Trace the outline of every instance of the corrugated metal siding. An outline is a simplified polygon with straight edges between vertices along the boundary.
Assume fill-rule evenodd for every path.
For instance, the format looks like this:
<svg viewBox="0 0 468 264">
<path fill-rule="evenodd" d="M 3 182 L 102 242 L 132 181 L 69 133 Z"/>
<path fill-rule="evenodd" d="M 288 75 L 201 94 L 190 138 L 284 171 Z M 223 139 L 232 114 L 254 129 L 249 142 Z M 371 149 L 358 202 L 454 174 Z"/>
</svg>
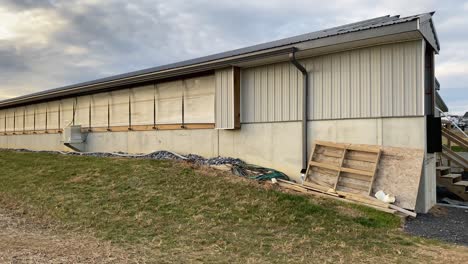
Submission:
<svg viewBox="0 0 468 264">
<path fill-rule="evenodd" d="M 215 121 L 217 129 L 234 129 L 234 111 L 233 98 L 234 94 L 233 77 L 233 68 L 226 68 L 215 72 L 215 94 L 216 98 L 215 103 Z"/>
<path fill-rule="evenodd" d="M 422 41 L 417 41 L 399 43 L 359 49 L 305 59 L 300 62 L 307 68 L 310 75 L 309 84 L 309 119 L 317 120 L 324 119 L 363 118 L 376 117 L 407 116 L 422 115 L 421 89 L 422 59 Z M 298 70 L 289 63 L 280 63 L 272 65 L 249 68 L 242 71 L 241 93 L 242 113 L 242 122 L 246 123 L 300 120 L 302 91 L 302 76 Z"/>
<path fill-rule="evenodd" d="M 288 63 L 282 63 L 273 65 L 244 69 L 242 71 L 241 76 L 241 122 L 249 123 L 254 122 L 269 122 L 278 121 L 299 120 L 299 116 L 301 112 L 300 103 L 300 98 L 302 98 L 302 75 L 298 72 L 296 68 Z"/>
</svg>

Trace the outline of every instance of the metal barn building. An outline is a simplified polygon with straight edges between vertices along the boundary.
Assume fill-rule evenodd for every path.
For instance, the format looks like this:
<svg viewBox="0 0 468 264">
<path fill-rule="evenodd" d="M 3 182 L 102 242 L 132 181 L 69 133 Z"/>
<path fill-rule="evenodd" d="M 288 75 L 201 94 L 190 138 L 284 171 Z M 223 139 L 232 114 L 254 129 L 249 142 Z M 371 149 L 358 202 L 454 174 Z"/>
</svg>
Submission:
<svg viewBox="0 0 468 264">
<path fill-rule="evenodd" d="M 306 165 L 311 143 L 317 139 L 330 141 L 425 149 L 425 156 L 417 210 L 425 213 L 435 202 L 435 154 L 428 151 L 427 121 L 435 112 L 435 97 L 434 56 L 439 50 L 439 43 L 432 20 L 433 12 L 406 17 L 385 16 L 280 40 L 204 57 L 12 98 L 0 102 L 0 147 L 40 150 L 74 150 L 84 151 L 146 153 L 158 150 L 168 150 L 180 153 L 195 153 L 206 157 L 223 156 L 238 157 L 248 162 L 274 168 L 284 172 L 293 178 L 298 178 Z M 85 139 L 83 143 L 64 140 L 63 132 L 69 126 L 80 127 Z"/>
</svg>

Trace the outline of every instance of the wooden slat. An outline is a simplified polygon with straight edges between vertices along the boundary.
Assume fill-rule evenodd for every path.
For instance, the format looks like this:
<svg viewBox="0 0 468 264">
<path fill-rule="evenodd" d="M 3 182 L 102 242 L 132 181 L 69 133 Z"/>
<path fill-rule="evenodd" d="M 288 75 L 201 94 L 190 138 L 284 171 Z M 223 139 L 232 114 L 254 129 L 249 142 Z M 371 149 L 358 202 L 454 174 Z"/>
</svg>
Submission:
<svg viewBox="0 0 468 264">
<path fill-rule="evenodd" d="M 341 181 L 337 184 L 340 186 L 341 186 L 352 189 L 362 191 L 366 191 L 368 190 L 368 186 L 366 185 L 361 185 L 348 182 Z"/>
<path fill-rule="evenodd" d="M 340 143 L 336 143 L 324 141 L 315 141 L 315 144 L 329 147 L 342 149 L 346 148 L 349 150 L 361 151 L 363 152 L 378 153 L 380 150 L 381 149 L 377 147 L 363 146 L 356 146 L 348 144 Z"/>
<path fill-rule="evenodd" d="M 442 131 L 442 135 L 453 141 L 458 145 L 464 147 L 464 148 L 468 148 L 468 141 L 465 139 L 457 135 L 449 130 L 445 128 L 443 128 Z"/>
<path fill-rule="evenodd" d="M 367 162 L 375 162 L 375 155 L 366 153 L 367 154 L 359 153 L 358 153 L 354 151 L 348 151 L 348 154 L 346 158 L 347 160 L 351 160 Z"/>
<path fill-rule="evenodd" d="M 350 150 L 360 151 L 363 152 L 376 153 L 376 154 L 380 152 L 380 148 L 376 147 L 357 146 L 354 146 L 352 145 L 347 148 Z"/>
<path fill-rule="evenodd" d="M 397 210 L 389 208 L 389 205 L 385 204 L 377 200 L 368 199 L 354 195 L 349 195 L 345 198 L 338 196 L 334 193 L 324 192 L 318 192 L 313 190 L 309 190 L 306 188 L 290 182 L 281 182 L 277 182 L 280 187 L 296 191 L 304 194 L 318 196 L 320 197 L 334 199 L 342 202 L 355 204 L 364 205 L 375 209 L 381 211 L 393 214 L 397 212 Z"/>
<path fill-rule="evenodd" d="M 330 147 L 335 148 L 342 149 L 346 148 L 349 144 L 336 143 L 324 141 L 317 141 L 319 140 L 315 141 L 316 146 L 317 145 Z"/>
<path fill-rule="evenodd" d="M 308 163 L 305 176 L 303 180 L 304 182 L 308 179 L 309 175 L 311 169 L 310 164 L 312 162 L 314 154 L 315 154 L 316 148 L 316 144 L 313 144 L 311 154 L 310 153 L 309 163 Z"/>
<path fill-rule="evenodd" d="M 392 204 L 389 205 L 390 208 L 407 215 L 415 218 L 417 215 L 417 214 L 413 212 L 402 208 L 394 205 Z"/>
<path fill-rule="evenodd" d="M 347 148 L 345 147 L 343 150 L 342 156 L 341 157 L 339 166 L 342 167 L 343 167 L 343 163 L 347 152 Z M 336 190 L 338 183 L 340 178 L 341 170 L 337 172 L 336 176 L 336 180 L 334 186 L 334 188 L 332 189 Z"/>
<path fill-rule="evenodd" d="M 340 158 L 341 156 L 341 154 L 337 154 L 330 152 L 324 152 L 319 154 L 322 155 L 326 157 L 336 158 Z"/>
<path fill-rule="evenodd" d="M 349 168 L 341 168 L 336 166 L 318 162 L 312 161 L 311 160 L 310 165 L 324 168 L 337 171 L 349 172 L 350 173 L 359 174 L 364 175 L 371 176 L 375 175 L 372 172 L 360 170 Z"/>
<path fill-rule="evenodd" d="M 285 180 L 281 179 L 277 179 L 277 181 L 292 185 L 299 186 L 302 188 L 303 188 L 319 192 L 326 193 L 330 195 L 336 196 L 340 196 L 337 193 L 333 192 L 329 192 L 330 189 L 325 188 L 322 186 L 312 184 L 308 183 L 300 184 Z"/>
<path fill-rule="evenodd" d="M 372 189 L 375 178 L 376 172 L 377 174 L 378 164 L 380 159 L 381 153 L 380 149 L 379 151 L 376 158 L 375 163 L 375 164 L 372 177 L 369 185 L 368 194 L 371 195 L 372 193 Z"/>
<path fill-rule="evenodd" d="M 365 175 L 355 174 L 351 173 L 341 174 L 341 178 L 348 178 L 356 180 L 364 181 L 369 182 L 371 181 L 371 176 Z"/>
</svg>

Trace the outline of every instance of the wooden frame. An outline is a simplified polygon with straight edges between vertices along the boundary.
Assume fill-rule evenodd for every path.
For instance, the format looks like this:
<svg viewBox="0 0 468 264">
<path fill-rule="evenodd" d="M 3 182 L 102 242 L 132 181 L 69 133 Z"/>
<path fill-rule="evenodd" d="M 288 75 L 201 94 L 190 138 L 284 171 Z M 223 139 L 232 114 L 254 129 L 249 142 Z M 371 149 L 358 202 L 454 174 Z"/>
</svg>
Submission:
<svg viewBox="0 0 468 264">
<path fill-rule="evenodd" d="M 364 192 L 364 187 L 347 181 L 340 183 L 344 173 L 350 174 L 345 177 L 347 178 L 369 183 L 365 190 L 368 195 L 371 195 L 373 185 L 378 168 L 378 164 L 381 156 L 381 151 L 380 147 L 362 146 L 357 146 L 349 144 L 338 143 L 322 141 L 315 141 L 312 150 L 309 160 L 308 166 L 303 184 L 308 184 L 308 180 L 315 183 L 319 186 L 328 184 L 316 179 L 310 179 L 314 167 L 317 171 L 324 170 L 323 169 L 336 172 L 333 174 L 335 178 L 331 188 L 336 191 L 340 184 L 346 188 L 355 190 L 358 192 Z M 369 163 L 373 166 L 368 170 L 346 167 L 344 163 L 348 159 L 356 161 Z M 315 156 L 319 154 L 334 159 L 338 159 L 338 165 L 323 161 L 318 161 L 314 160 Z M 331 151 L 325 152 L 326 149 L 342 151 L 338 154 Z M 324 148 L 324 151 L 320 153 L 317 152 L 317 147 Z M 330 186 L 322 186 L 325 188 L 330 188 Z M 352 158 L 348 157 L 352 152 Z"/>
</svg>

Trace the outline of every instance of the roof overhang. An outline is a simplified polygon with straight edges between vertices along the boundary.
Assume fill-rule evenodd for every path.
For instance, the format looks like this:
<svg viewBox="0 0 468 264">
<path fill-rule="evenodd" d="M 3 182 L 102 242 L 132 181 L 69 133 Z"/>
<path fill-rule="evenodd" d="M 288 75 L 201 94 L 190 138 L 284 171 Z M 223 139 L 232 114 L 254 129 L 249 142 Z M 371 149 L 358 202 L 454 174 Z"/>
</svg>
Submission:
<svg viewBox="0 0 468 264">
<path fill-rule="evenodd" d="M 439 92 L 436 91 L 436 104 L 437 108 L 438 108 L 444 112 L 448 112 L 449 110 L 446 104 L 440 95 Z"/>
</svg>

